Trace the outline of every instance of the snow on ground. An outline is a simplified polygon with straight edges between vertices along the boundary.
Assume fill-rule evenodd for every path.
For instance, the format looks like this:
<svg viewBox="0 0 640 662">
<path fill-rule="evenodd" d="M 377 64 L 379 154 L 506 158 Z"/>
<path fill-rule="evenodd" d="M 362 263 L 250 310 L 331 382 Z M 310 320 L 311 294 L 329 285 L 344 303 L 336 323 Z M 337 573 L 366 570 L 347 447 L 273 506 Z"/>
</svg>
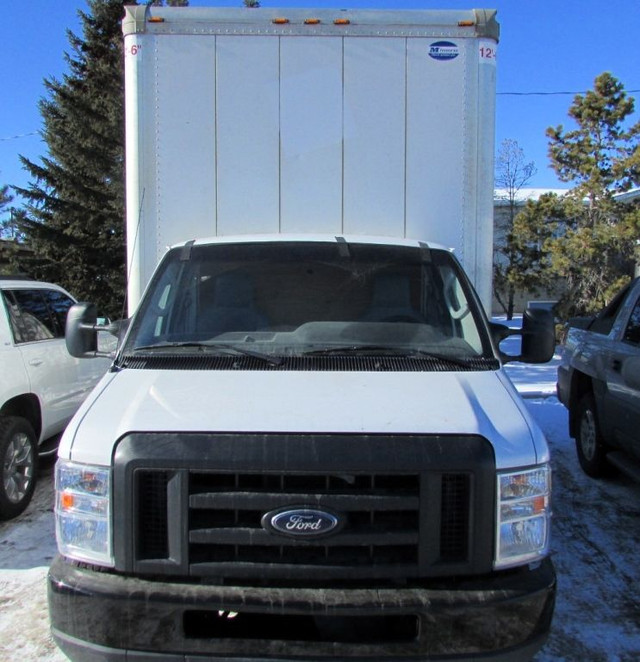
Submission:
<svg viewBox="0 0 640 662">
<path fill-rule="evenodd" d="M 574 443 L 567 434 L 567 412 L 555 396 L 556 371 L 559 360 L 557 355 L 550 363 L 536 366 L 511 363 L 507 365 L 507 373 L 526 400 L 529 409 L 546 434 L 551 447 L 554 480 L 552 553 L 558 577 L 558 599 L 549 641 L 534 662 L 629 662 L 640 659 L 640 564 L 637 556 L 640 545 L 640 486 L 619 475 L 595 482 L 582 473 L 576 461 Z M 15 521 L 0 523 L 0 659 L 9 662 L 62 662 L 67 659 L 54 645 L 49 633 L 46 603 L 46 570 L 55 553 L 53 515 L 53 466 L 42 467 L 35 498 L 25 513 Z M 517 338 L 508 338 L 509 353 L 517 353 Z"/>
<path fill-rule="evenodd" d="M 552 555 L 558 579 L 558 594 L 551 634 L 548 643 L 536 658 L 536 662 L 575 661 L 629 662 L 640 659 L 640 565 L 637 558 L 640 545 L 640 485 L 619 474 L 597 481 L 582 473 L 577 460 L 574 441 L 567 435 L 567 411 L 554 396 L 548 398 L 527 400 L 528 407 L 545 432 L 551 446 L 553 475 L 553 492 Z"/>
<path fill-rule="evenodd" d="M 41 468 L 34 498 L 26 512 L 16 520 L 0 523 L 0 659 L 4 662 L 63 662 L 67 659 L 55 645 L 50 635 L 46 597 L 46 575 L 48 567 L 56 552 L 53 512 L 53 464 Z"/>
<path fill-rule="evenodd" d="M 49 626 L 45 592 L 46 567 L 35 567 L 27 570 L 0 570 L 0 608 L 2 615 L 0 619 L 0 653 L 3 660 L 13 662 L 24 662 L 34 660 L 52 662 L 61 662 L 67 659 L 57 648 L 49 634 Z"/>
<path fill-rule="evenodd" d="M 640 660 L 640 564 L 637 559 L 640 546 L 640 485 L 617 473 L 601 480 L 594 480 L 584 474 L 578 464 L 574 440 L 568 436 L 568 412 L 556 397 L 556 376 L 561 354 L 557 353 L 549 363 L 540 365 L 508 363 L 506 370 L 527 404 L 528 408 L 545 433 L 551 449 L 553 476 L 553 492 L 552 555 L 558 579 L 558 592 L 555 612 L 549 641 L 535 658 L 535 662 L 628 662 Z M 519 339 L 516 335 L 503 342 L 502 350 L 517 355 Z M 507 323 L 503 317 L 493 319 L 516 329 L 521 324 L 521 317 Z"/>
</svg>

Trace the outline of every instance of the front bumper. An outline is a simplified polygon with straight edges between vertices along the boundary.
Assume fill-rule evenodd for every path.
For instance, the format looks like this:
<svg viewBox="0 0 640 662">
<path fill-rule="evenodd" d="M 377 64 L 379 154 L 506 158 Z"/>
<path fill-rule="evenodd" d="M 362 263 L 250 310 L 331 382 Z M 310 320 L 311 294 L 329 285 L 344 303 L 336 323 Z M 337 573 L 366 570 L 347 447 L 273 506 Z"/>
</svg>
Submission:
<svg viewBox="0 0 640 662">
<path fill-rule="evenodd" d="M 53 634 L 58 644 L 71 660 L 128 660 L 185 661 L 224 660 L 243 662 L 294 660 L 315 661 L 337 659 L 372 662 L 386 660 L 529 660 L 546 640 L 554 607 L 556 584 L 554 569 L 548 558 L 535 568 L 526 568 L 458 582 L 441 581 L 428 587 L 374 588 L 276 588 L 237 586 L 219 586 L 139 579 L 80 568 L 58 556 L 50 568 L 48 580 L 49 605 Z"/>
</svg>

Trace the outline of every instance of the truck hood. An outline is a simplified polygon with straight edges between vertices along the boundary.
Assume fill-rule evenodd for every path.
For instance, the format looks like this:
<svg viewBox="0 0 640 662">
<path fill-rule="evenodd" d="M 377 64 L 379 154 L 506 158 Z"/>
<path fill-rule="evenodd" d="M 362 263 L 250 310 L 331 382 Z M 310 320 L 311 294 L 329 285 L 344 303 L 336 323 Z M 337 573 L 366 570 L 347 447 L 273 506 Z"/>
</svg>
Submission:
<svg viewBox="0 0 640 662">
<path fill-rule="evenodd" d="M 239 432 L 481 435 L 493 443 L 498 469 L 532 465 L 548 459 L 548 450 L 543 434 L 532 419 L 504 371 L 431 373 L 311 372 L 229 372 L 129 370 L 106 375 L 69 424 L 60 445 L 59 456 L 79 462 L 110 466 L 115 442 L 129 432 Z"/>
</svg>

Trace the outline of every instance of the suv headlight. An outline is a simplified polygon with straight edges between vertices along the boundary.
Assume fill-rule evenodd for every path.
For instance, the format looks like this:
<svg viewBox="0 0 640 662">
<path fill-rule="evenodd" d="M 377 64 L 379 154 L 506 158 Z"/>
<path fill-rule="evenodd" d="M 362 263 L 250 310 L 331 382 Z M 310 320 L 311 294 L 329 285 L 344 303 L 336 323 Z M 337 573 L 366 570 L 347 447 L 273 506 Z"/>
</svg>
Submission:
<svg viewBox="0 0 640 662">
<path fill-rule="evenodd" d="M 107 566 L 114 566 L 111 545 L 110 507 L 110 468 L 86 465 L 59 460 L 56 466 L 55 488 L 56 492 L 55 515 L 57 544 L 61 554 L 74 559 Z"/>
<path fill-rule="evenodd" d="M 551 509 L 550 505 L 551 485 L 551 468 L 546 464 L 533 469 L 498 474 L 497 533 L 495 568 L 503 568 L 535 561 L 548 554 L 549 548 Z"/>
</svg>

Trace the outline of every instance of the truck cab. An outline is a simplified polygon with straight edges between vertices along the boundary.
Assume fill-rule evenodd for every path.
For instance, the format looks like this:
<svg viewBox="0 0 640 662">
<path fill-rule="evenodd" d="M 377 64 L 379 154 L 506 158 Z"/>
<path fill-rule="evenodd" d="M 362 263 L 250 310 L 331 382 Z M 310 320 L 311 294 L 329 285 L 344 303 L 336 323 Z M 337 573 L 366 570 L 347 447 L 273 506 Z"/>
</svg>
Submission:
<svg viewBox="0 0 640 662">
<path fill-rule="evenodd" d="M 170 249 L 152 278 L 109 372 L 66 431 L 58 453 L 56 517 L 59 554 L 49 573 L 49 598 L 54 637 L 70 659 L 86 659 L 97 652 L 116 660 L 134 651 L 167 660 L 180 656 L 254 660 L 339 658 L 356 660 L 442 657 L 526 659 L 543 644 L 553 609 L 556 579 L 548 556 L 551 511 L 549 453 L 546 441 L 503 371 L 499 342 L 510 330 L 489 324 L 471 284 L 450 250 L 408 239 L 280 235 L 276 237 L 229 237 L 187 242 Z M 547 360 L 553 350 L 552 322 L 540 310 L 526 319 L 521 360 Z M 70 349 L 80 355 L 94 353 L 96 334 L 91 306 L 81 305 L 71 312 Z"/>
</svg>

